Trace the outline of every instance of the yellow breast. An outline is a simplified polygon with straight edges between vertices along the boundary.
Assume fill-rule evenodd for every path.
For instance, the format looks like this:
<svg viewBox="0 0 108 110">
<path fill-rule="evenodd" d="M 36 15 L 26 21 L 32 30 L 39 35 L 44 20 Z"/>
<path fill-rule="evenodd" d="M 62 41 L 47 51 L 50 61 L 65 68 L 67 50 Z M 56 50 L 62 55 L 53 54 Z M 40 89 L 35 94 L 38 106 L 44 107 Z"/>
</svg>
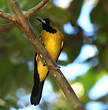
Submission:
<svg viewBox="0 0 108 110">
<path fill-rule="evenodd" d="M 61 33 L 59 32 L 55 33 L 51 33 L 44 31 L 43 30 L 41 37 L 42 35 L 42 40 L 43 44 L 51 56 L 54 60 L 57 60 L 58 56 L 63 45 L 63 37 Z M 39 75 L 41 81 L 44 80 L 48 72 L 48 70 L 47 66 L 43 66 L 42 62 L 41 61 L 40 59 L 39 61 L 40 57 L 38 57 L 37 60 L 37 67 Z"/>
</svg>

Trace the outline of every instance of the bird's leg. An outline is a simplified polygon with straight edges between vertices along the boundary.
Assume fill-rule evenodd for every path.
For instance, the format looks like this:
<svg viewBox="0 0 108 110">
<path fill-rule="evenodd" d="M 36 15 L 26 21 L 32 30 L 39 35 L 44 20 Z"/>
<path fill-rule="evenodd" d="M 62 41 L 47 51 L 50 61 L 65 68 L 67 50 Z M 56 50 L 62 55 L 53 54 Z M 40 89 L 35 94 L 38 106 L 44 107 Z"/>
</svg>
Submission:
<svg viewBox="0 0 108 110">
<path fill-rule="evenodd" d="M 61 68 L 58 64 L 57 67 L 58 68 L 60 69 Z"/>
<path fill-rule="evenodd" d="M 60 66 L 52 67 L 54 66 L 48 66 L 48 70 L 51 71 L 49 70 L 53 71 L 57 71 L 60 72 L 60 68 L 59 70 Z M 54 74 L 55 79 L 57 75 L 58 74 Z"/>
<path fill-rule="evenodd" d="M 46 67 L 46 61 L 42 55 L 40 53 L 39 57 L 40 56 L 41 61 L 44 67 L 45 65 Z"/>
<path fill-rule="evenodd" d="M 46 60 L 43 61 L 43 66 L 46 66 Z"/>
<path fill-rule="evenodd" d="M 60 68 L 61 67 L 57 65 L 56 67 L 50 66 L 48 66 L 48 69 L 54 71 L 58 71 Z"/>
</svg>

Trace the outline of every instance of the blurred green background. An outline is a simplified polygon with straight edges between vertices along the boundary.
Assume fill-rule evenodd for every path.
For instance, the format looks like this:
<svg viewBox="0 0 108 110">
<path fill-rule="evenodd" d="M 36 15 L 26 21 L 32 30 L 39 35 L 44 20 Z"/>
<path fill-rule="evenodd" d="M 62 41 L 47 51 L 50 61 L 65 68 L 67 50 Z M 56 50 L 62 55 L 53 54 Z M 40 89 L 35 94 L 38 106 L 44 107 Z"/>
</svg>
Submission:
<svg viewBox="0 0 108 110">
<path fill-rule="evenodd" d="M 51 0 L 47 6 L 47 7 L 38 12 L 32 16 L 31 15 L 30 22 L 32 25 L 34 30 L 40 35 L 41 28 L 40 24 L 34 19 L 37 17 L 43 17 L 41 18 L 49 17 L 52 21 L 56 23 L 64 35 L 64 47 L 62 52 L 59 58 L 58 63 L 61 67 L 63 73 L 73 88 L 83 104 L 86 110 L 108 110 L 108 50 L 108 7 L 108 0 Z M 43 95 L 40 105 L 35 107 L 30 105 L 30 95 L 33 83 L 33 63 L 35 52 L 31 44 L 28 40 L 27 37 L 18 26 L 10 24 L 7 25 L 6 24 L 10 22 L 0 17 L 0 110 L 71 110 L 68 105 L 67 101 L 62 92 L 57 85 L 55 81 L 50 74 L 47 79 L 44 86 Z M 23 10 L 27 10 L 31 8 L 42 0 L 18 0 Z M 7 0 L 0 0 L 0 10 L 4 10 L 6 12 L 10 12 L 8 7 Z"/>
</svg>

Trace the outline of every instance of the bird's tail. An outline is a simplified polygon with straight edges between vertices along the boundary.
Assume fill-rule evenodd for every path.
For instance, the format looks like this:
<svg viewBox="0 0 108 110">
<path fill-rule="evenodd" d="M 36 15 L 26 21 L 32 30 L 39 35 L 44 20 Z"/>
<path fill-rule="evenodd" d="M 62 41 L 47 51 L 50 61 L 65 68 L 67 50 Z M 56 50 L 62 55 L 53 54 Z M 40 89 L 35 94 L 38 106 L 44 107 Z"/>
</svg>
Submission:
<svg viewBox="0 0 108 110">
<path fill-rule="evenodd" d="M 36 85 L 33 86 L 31 96 L 31 104 L 36 105 L 38 105 L 40 101 L 42 94 L 43 87 L 44 83 L 44 81 L 40 82 L 39 82 L 38 86 Z"/>
</svg>

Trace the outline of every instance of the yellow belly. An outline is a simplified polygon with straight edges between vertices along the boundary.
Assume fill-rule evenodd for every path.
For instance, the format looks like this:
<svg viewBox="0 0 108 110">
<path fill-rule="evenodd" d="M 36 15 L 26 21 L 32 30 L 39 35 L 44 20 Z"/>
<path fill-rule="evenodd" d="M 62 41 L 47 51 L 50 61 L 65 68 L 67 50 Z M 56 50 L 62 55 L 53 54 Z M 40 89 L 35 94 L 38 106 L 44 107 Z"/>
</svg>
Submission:
<svg viewBox="0 0 108 110">
<path fill-rule="evenodd" d="M 50 32 L 43 31 L 42 34 L 42 41 L 45 47 L 51 56 L 54 60 L 57 60 L 59 54 L 62 46 L 63 37 L 62 36 L 59 32 L 54 34 L 48 33 Z M 40 57 L 38 57 L 37 60 L 37 68 L 40 80 L 41 81 L 43 81 L 45 78 L 48 72 L 48 70 L 47 66 L 43 66 L 43 64 L 40 59 Z"/>
</svg>

